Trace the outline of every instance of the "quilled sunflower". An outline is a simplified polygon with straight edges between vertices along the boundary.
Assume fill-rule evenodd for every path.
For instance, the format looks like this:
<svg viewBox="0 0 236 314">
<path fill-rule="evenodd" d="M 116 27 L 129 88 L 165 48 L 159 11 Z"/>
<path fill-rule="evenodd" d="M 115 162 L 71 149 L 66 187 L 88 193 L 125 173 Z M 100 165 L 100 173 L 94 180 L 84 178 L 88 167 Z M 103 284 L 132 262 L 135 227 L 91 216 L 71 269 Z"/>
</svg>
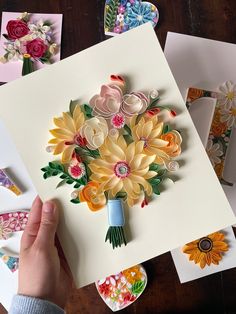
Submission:
<svg viewBox="0 0 236 314">
<path fill-rule="evenodd" d="M 228 251 L 228 245 L 225 240 L 225 236 L 224 234 L 220 232 L 216 232 L 189 243 L 184 246 L 183 249 L 183 253 L 187 254 L 189 255 L 189 259 L 190 261 L 194 261 L 194 263 L 199 265 L 202 270 L 206 265 L 210 266 L 212 264 L 218 265 L 221 260 L 222 260 L 222 256 L 224 252 Z"/>
</svg>

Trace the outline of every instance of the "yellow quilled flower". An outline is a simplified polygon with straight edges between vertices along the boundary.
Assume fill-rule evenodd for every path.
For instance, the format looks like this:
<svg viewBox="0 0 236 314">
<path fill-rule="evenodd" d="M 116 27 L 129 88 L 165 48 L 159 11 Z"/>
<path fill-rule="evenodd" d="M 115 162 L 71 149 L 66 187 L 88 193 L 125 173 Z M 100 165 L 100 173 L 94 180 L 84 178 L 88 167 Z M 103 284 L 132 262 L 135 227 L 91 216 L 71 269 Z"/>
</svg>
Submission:
<svg viewBox="0 0 236 314">
<path fill-rule="evenodd" d="M 99 149 L 101 158 L 92 161 L 89 166 L 93 174 L 90 177 L 90 179 L 100 184 L 99 191 L 108 191 L 108 195 L 110 199 L 114 198 L 118 192 L 127 192 L 127 202 L 130 208 L 139 198 L 143 190 L 148 196 L 152 196 L 152 187 L 147 180 L 157 175 L 155 171 L 149 171 L 150 164 L 155 160 L 155 156 L 146 156 L 143 152 L 144 142 L 142 141 L 130 143 L 128 146 L 123 136 L 116 136 L 112 137 L 108 136 L 103 144 Z"/>
<path fill-rule="evenodd" d="M 138 281 L 142 279 L 143 275 L 143 274 L 140 269 L 141 269 L 139 265 L 132 267 L 123 271 L 122 272 L 125 277 L 130 284 L 133 284 Z"/>
<path fill-rule="evenodd" d="M 162 164 L 169 160 L 173 157 L 178 156 L 181 152 L 181 147 L 182 139 L 180 135 L 177 131 L 171 131 L 163 135 L 163 126 L 164 126 L 163 122 L 159 122 L 157 115 L 156 115 L 151 118 L 144 119 L 146 118 L 142 117 L 136 125 L 137 116 L 133 117 L 130 124 L 133 139 L 135 142 L 140 141 L 144 141 L 144 153 L 149 156 L 156 155 L 155 162 L 158 164 Z"/>
<path fill-rule="evenodd" d="M 228 245 L 225 241 L 225 236 L 223 233 L 217 232 L 187 244 L 183 247 L 183 252 L 187 254 L 189 254 L 189 260 L 195 262 L 195 264 L 199 264 L 199 266 L 203 269 L 206 265 L 210 266 L 212 264 L 218 265 L 220 260 L 222 260 L 222 254 L 227 251 L 228 251 Z"/>
<path fill-rule="evenodd" d="M 50 144 L 54 145 L 53 150 L 53 154 L 56 155 L 62 154 L 62 163 L 66 163 L 70 162 L 73 153 L 76 146 L 80 146 L 81 142 L 81 137 L 79 131 L 83 124 L 85 120 L 83 112 L 82 112 L 79 104 L 74 109 L 72 117 L 69 113 L 63 113 L 63 116 L 58 118 L 54 118 L 54 123 L 58 128 L 49 131 L 55 137 L 49 141 L 49 145 Z"/>
</svg>

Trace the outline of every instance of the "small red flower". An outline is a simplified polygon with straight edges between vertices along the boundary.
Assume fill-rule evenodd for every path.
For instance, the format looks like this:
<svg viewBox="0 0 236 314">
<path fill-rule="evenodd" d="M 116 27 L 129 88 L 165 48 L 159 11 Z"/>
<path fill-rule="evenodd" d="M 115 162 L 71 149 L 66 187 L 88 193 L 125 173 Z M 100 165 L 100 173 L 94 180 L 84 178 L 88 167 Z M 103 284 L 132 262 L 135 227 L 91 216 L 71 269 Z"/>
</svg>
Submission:
<svg viewBox="0 0 236 314">
<path fill-rule="evenodd" d="M 141 204 L 141 208 L 143 208 L 148 205 L 148 201 L 146 197 L 145 197 Z"/>
<path fill-rule="evenodd" d="M 120 129 L 124 127 L 125 123 L 125 118 L 123 114 L 122 113 L 118 113 L 114 115 L 111 120 L 111 124 L 112 124 L 114 128 Z"/>
<path fill-rule="evenodd" d="M 178 116 L 177 115 L 176 111 L 172 110 L 171 109 L 170 114 L 174 117 Z"/>
<path fill-rule="evenodd" d="M 160 114 L 160 108 L 154 108 L 149 110 L 145 113 L 150 117 L 154 117 L 153 116 L 158 114 L 159 112 Z"/>
<path fill-rule="evenodd" d="M 76 144 L 81 147 L 85 147 L 87 145 L 87 141 L 86 138 L 85 138 L 80 135 L 76 135 L 74 139 L 75 144 Z"/>
</svg>

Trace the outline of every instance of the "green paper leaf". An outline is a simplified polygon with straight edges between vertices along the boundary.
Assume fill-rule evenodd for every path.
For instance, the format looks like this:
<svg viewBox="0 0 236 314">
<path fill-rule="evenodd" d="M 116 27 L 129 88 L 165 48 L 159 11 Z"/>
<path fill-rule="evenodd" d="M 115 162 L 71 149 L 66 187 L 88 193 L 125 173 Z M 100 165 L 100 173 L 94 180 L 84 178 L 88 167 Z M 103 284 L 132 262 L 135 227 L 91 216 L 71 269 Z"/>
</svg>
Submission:
<svg viewBox="0 0 236 314">
<path fill-rule="evenodd" d="M 44 21 L 43 26 L 51 26 L 53 24 L 49 21 Z"/>
<path fill-rule="evenodd" d="M 160 165 L 156 164 L 157 163 L 152 163 L 149 168 L 150 171 L 154 171 L 158 172 L 160 169 L 161 168 Z"/>
<path fill-rule="evenodd" d="M 92 118 L 93 116 L 93 110 L 89 105 L 85 104 L 83 106 L 85 114 L 87 118 Z"/>
<path fill-rule="evenodd" d="M 69 109 L 71 115 L 73 116 L 73 113 L 75 108 L 78 104 L 78 101 L 74 100 L 75 101 L 71 100 L 70 102 Z"/>
<path fill-rule="evenodd" d="M 74 182 L 74 180 L 72 179 L 67 179 L 66 182 L 68 184 L 73 184 Z"/>
<path fill-rule="evenodd" d="M 75 204 L 79 204 L 80 202 L 80 200 L 78 199 L 73 199 L 72 198 L 71 203 Z"/>
<path fill-rule="evenodd" d="M 153 186 L 153 193 L 157 195 L 160 195 L 161 194 L 158 188 L 158 186 Z"/>
<path fill-rule="evenodd" d="M 149 181 L 152 186 L 156 186 L 160 184 L 161 182 L 161 180 L 160 179 L 155 177 L 155 178 L 150 179 Z"/>
<path fill-rule="evenodd" d="M 119 0 L 111 0 L 109 4 L 108 3 L 109 7 L 107 13 L 106 11 L 105 22 L 105 27 L 109 29 L 110 31 L 114 28 L 117 16 L 117 11 L 119 4 Z"/>
<path fill-rule="evenodd" d="M 168 124 L 164 126 L 163 130 L 163 134 L 165 134 L 171 131 L 171 129 L 169 125 Z"/>
<path fill-rule="evenodd" d="M 125 192 L 120 192 L 118 193 L 117 193 L 115 198 L 122 199 L 127 197 L 127 193 Z"/>
<path fill-rule="evenodd" d="M 48 173 L 45 172 L 43 176 L 44 179 L 47 179 L 49 177 Z"/>
<path fill-rule="evenodd" d="M 62 186 L 66 183 L 66 180 L 64 180 L 60 181 L 57 185 L 56 188 L 58 188 Z"/>
<path fill-rule="evenodd" d="M 69 175 L 63 174 L 59 177 L 62 179 L 65 179 L 69 177 L 67 176 Z"/>
<path fill-rule="evenodd" d="M 132 294 L 137 295 L 141 294 L 143 291 L 145 287 L 145 282 L 141 280 L 139 281 L 138 281 L 134 284 L 133 284 L 131 289 L 132 293 Z"/>
<path fill-rule="evenodd" d="M 81 186 L 80 183 L 76 183 L 74 186 L 75 189 L 77 189 Z"/>
</svg>

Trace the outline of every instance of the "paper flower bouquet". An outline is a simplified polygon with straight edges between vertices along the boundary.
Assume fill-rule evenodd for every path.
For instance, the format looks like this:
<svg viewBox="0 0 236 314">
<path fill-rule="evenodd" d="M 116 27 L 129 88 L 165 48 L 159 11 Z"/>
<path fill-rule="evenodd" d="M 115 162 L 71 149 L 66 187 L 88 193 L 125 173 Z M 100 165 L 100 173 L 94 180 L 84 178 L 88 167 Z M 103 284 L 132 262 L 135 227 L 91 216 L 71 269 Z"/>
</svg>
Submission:
<svg viewBox="0 0 236 314">
<path fill-rule="evenodd" d="M 57 50 L 57 44 L 53 40 L 53 31 L 51 23 L 47 21 L 40 20 L 35 22 L 31 21 L 30 14 L 24 12 L 18 19 L 14 20 L 9 20 L 6 27 L 7 34 L 3 34 L 6 40 L 4 47 L 6 52 L 4 56 L 2 56 L 0 60 L 3 64 L 11 61 L 23 60 L 22 76 L 34 71 L 34 62 L 38 61 L 42 63 L 51 63 L 51 58 L 56 54 Z"/>
<path fill-rule="evenodd" d="M 123 204 L 131 207 L 138 203 L 143 207 L 149 204 L 154 194 L 160 195 L 159 186 L 169 171 L 174 171 L 178 169 L 178 163 L 172 159 L 181 154 L 181 138 L 180 133 L 161 121 L 158 116 L 161 110 L 167 110 L 170 117 L 174 117 L 177 113 L 167 107 L 159 106 L 159 96 L 157 90 L 152 90 L 148 96 L 139 91 L 127 93 L 125 79 L 119 76 L 112 75 L 110 83 L 101 87 L 101 92 L 90 99 L 89 104 L 80 105 L 71 100 L 69 112 L 63 113 L 61 117 L 54 118 L 55 129 L 50 130 L 52 137 L 46 150 L 56 155 L 61 155 L 61 161 L 49 162 L 48 166 L 42 168 L 44 179 L 54 176 L 61 176 L 59 186 L 66 184 L 72 185 L 74 189 L 71 202 L 75 204 L 86 202 L 90 211 L 98 211 L 107 205 L 108 211 L 109 228 L 106 237 L 114 248 L 127 243 L 123 227 L 125 223 Z"/>
</svg>

